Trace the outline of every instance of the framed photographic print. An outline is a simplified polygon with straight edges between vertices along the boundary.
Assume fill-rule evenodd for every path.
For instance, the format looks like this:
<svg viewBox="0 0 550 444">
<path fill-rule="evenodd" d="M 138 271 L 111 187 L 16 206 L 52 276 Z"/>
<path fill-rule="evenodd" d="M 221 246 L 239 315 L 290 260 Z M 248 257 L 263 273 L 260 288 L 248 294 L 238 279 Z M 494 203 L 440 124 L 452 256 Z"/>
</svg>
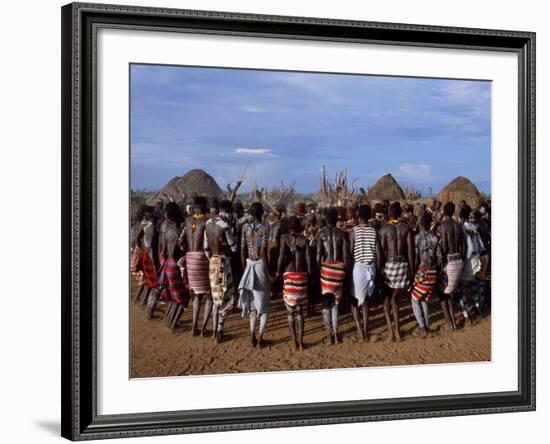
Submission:
<svg viewBox="0 0 550 444">
<path fill-rule="evenodd" d="M 535 409 L 535 33 L 341 20 L 75 3 L 62 7 L 62 436 L 75 440 L 523 411 Z"/>
</svg>

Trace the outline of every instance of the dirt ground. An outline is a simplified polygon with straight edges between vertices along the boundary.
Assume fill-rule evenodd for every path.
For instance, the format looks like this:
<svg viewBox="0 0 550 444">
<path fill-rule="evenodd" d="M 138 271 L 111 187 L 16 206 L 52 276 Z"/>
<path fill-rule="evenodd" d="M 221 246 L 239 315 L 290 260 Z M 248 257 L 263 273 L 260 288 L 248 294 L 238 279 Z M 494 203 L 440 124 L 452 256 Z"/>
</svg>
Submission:
<svg viewBox="0 0 550 444">
<path fill-rule="evenodd" d="M 210 319 L 207 337 L 192 337 L 191 332 L 191 306 L 183 315 L 175 333 L 170 332 L 162 321 L 166 305 L 158 306 L 153 320 L 145 321 L 145 308 L 132 302 L 131 311 L 131 378 L 275 371 L 422 364 L 489 361 L 491 357 L 491 318 L 489 314 L 473 326 L 465 326 L 461 314 L 457 314 L 459 329 L 452 333 L 443 329 L 444 319 L 437 297 L 430 304 L 431 336 L 425 339 L 411 335 L 417 324 L 411 309 L 409 298 L 405 295 L 401 298 L 400 311 L 402 338 L 400 342 L 386 343 L 386 330 L 382 307 L 377 301 L 373 301 L 369 325 L 371 337 L 368 342 L 357 342 L 352 314 L 348 312 L 340 316 L 339 332 L 342 339 L 342 344 L 328 345 L 324 343 L 324 330 L 320 306 L 316 305 L 314 314 L 305 318 L 304 351 L 293 351 L 284 305 L 281 298 L 274 298 L 265 336 L 268 343 L 263 349 L 250 347 L 248 319 L 243 319 L 238 308 L 225 321 L 225 340 L 217 345 L 210 336 L 212 323 Z"/>
</svg>

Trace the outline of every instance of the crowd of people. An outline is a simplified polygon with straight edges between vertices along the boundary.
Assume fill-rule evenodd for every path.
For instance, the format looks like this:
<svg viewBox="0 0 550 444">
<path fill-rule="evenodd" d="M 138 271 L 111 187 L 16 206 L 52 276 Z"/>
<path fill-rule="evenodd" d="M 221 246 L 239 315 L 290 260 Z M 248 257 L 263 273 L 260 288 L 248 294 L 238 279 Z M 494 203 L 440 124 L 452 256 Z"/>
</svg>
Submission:
<svg viewBox="0 0 550 444">
<path fill-rule="evenodd" d="M 369 339 L 369 317 L 375 294 L 381 295 L 389 342 L 401 339 L 399 300 L 405 292 L 410 298 L 412 310 L 418 324 L 415 334 L 425 337 L 430 335 L 429 299 L 434 298 L 440 302 L 445 319 L 444 329 L 457 330 L 457 312 L 462 314 L 465 326 L 473 325 L 476 317 L 483 317 L 490 307 L 490 285 L 491 213 L 490 202 L 483 202 L 473 209 L 464 200 L 457 204 L 434 200 L 428 205 L 383 201 L 372 206 L 366 203 L 340 207 L 320 207 L 314 204 L 296 203 L 290 207 L 253 202 L 246 209 L 242 203 L 196 196 L 184 209 L 173 201 L 159 207 L 142 205 L 136 213 L 131 228 L 131 271 L 137 287 L 135 301 L 145 307 L 146 318 L 150 320 L 159 304 L 167 304 L 163 321 L 174 332 L 182 315 L 189 306 L 192 310 L 192 336 L 205 336 L 212 317 L 212 336 L 218 343 L 224 339 L 224 321 L 238 306 L 244 318 L 249 318 L 251 347 L 265 346 L 272 298 L 282 298 L 286 307 L 290 336 L 296 350 L 304 348 L 304 318 L 321 305 L 327 344 L 340 343 L 338 325 L 344 307 L 350 307 L 359 340 Z M 204 312 L 200 323 L 201 306 Z"/>
</svg>

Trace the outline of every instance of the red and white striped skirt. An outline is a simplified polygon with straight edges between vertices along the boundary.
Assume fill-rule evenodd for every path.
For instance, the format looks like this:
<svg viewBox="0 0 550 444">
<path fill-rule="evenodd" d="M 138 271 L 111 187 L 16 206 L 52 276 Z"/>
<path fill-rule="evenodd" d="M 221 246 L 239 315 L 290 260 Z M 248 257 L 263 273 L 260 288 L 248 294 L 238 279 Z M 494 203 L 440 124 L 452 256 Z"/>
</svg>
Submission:
<svg viewBox="0 0 550 444">
<path fill-rule="evenodd" d="M 320 271 L 321 277 L 321 294 L 335 294 L 336 302 L 338 304 L 342 296 L 343 286 L 345 275 L 345 267 L 343 262 L 322 262 Z"/>
<path fill-rule="evenodd" d="M 307 272 L 285 272 L 283 275 L 283 298 L 286 304 L 292 307 L 299 305 L 305 305 L 307 302 Z"/>
<path fill-rule="evenodd" d="M 418 301 L 423 299 L 428 300 L 432 294 L 433 290 L 436 285 L 437 281 L 437 272 L 436 267 L 420 266 L 416 272 L 414 285 L 411 294 L 412 298 Z"/>
</svg>

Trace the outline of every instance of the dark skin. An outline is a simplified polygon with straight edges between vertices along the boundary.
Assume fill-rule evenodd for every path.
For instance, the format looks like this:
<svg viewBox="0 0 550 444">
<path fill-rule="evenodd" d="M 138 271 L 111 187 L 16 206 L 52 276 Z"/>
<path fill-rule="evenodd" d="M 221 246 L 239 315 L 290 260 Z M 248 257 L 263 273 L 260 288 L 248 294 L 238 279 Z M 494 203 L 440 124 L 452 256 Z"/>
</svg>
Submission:
<svg viewBox="0 0 550 444">
<path fill-rule="evenodd" d="M 487 222 L 480 218 L 475 219 L 475 224 L 482 241 L 484 246 L 487 252 L 489 250 L 490 242 L 490 235 Z"/>
<path fill-rule="evenodd" d="M 311 276 L 311 260 L 309 246 L 309 241 L 304 235 L 298 234 L 295 228 L 291 228 L 289 233 L 281 236 L 281 241 L 278 260 L 276 277 L 282 276 L 283 272 L 307 272 L 308 276 Z M 303 318 L 301 315 L 297 320 L 295 325 L 294 321 L 289 321 L 289 326 L 295 349 L 303 350 L 303 341 L 304 323 Z M 301 314 L 301 307 L 296 308 Z"/>
<path fill-rule="evenodd" d="M 385 224 L 380 228 L 379 235 L 379 239 L 383 256 L 383 263 L 385 264 L 387 258 L 398 256 L 402 256 L 406 258 L 409 270 L 409 276 L 414 276 L 414 246 L 412 233 L 407 224 L 400 222 L 398 223 L 389 223 Z M 387 341 L 400 340 L 401 336 L 399 328 L 399 310 L 398 297 L 400 289 L 391 289 L 390 294 L 385 296 L 383 308 L 389 333 Z M 390 296 L 391 298 L 391 310 L 393 313 L 393 318 L 394 326 L 392 326 L 392 322 L 390 314 Z M 390 217 L 391 221 L 395 217 Z"/>
<path fill-rule="evenodd" d="M 230 241 L 229 240 L 232 236 L 230 232 L 231 226 L 229 225 L 226 227 L 222 227 L 217 224 L 211 223 L 207 224 L 205 232 L 208 238 L 208 242 L 209 252 L 206 254 L 210 257 L 212 255 L 218 255 L 230 257 L 233 253 L 230 247 Z"/>
<path fill-rule="evenodd" d="M 142 239 L 143 236 L 141 224 L 141 221 L 139 221 L 133 225 L 131 229 L 130 235 L 131 243 L 131 249 L 138 252 L 140 255 L 143 248 Z M 146 292 L 147 290 L 145 283 L 138 285 L 134 302 L 140 301 L 143 292 Z"/>
<path fill-rule="evenodd" d="M 332 261 L 343 262 L 347 270 L 348 258 L 347 236 L 342 230 L 333 225 L 329 221 L 328 225 L 322 228 L 318 231 L 316 239 L 317 261 L 318 265 L 324 262 Z"/>
<path fill-rule="evenodd" d="M 257 218 L 253 218 L 251 223 L 255 226 L 260 225 L 257 229 L 250 230 L 248 238 L 243 230 L 241 237 L 241 261 L 243 269 L 246 267 L 246 259 L 249 258 L 253 260 L 262 259 L 267 269 L 267 247 L 265 242 L 257 242 L 258 238 L 266 238 L 266 228 Z M 249 256 L 249 246 L 251 246 L 252 254 Z"/>
<path fill-rule="evenodd" d="M 438 243 L 435 252 L 435 256 L 430 258 L 425 262 L 423 262 L 420 252 L 415 249 L 415 269 L 422 265 L 432 265 L 437 267 L 438 273 L 440 269 L 438 262 L 438 258 L 441 257 L 441 248 L 440 243 Z M 429 226 L 419 223 L 418 225 L 419 233 L 425 233 L 429 232 Z M 430 332 L 427 326 L 422 331 L 422 337 L 427 338 Z"/>
<path fill-rule="evenodd" d="M 182 249 L 187 252 L 193 252 L 202 251 L 203 247 L 204 237 L 207 219 L 206 215 L 197 212 L 194 217 L 187 217 L 185 221 L 184 229 L 181 234 L 180 239 L 183 242 Z"/>
<path fill-rule="evenodd" d="M 443 262 L 442 266 L 446 265 L 448 261 L 447 256 L 453 254 L 460 254 L 460 255 L 464 261 L 464 240 L 462 228 L 460 224 L 454 221 L 450 215 L 446 215 L 443 219 L 440 226 L 440 232 L 441 236 L 440 240 L 441 250 L 443 258 Z M 449 329 L 456 330 L 456 323 L 454 315 L 453 299 L 452 293 L 448 299 L 442 301 L 442 307 Z"/>
<path fill-rule="evenodd" d="M 261 222 L 260 218 L 253 216 L 251 222 L 252 226 L 249 230 L 245 225 L 243 228 L 241 238 L 241 263 L 244 270 L 246 267 L 246 259 L 256 260 L 261 259 L 271 281 L 272 280 L 267 263 L 267 243 L 259 240 L 267 238 L 267 229 Z M 258 342 L 259 347 L 263 347 L 263 337 L 260 335 L 257 342 L 255 332 L 251 332 L 251 344 L 254 348 Z"/>
<path fill-rule="evenodd" d="M 138 240 L 146 251 L 148 252 L 156 270 L 158 267 L 158 262 L 157 249 L 159 239 L 158 232 L 154 222 L 154 218 L 152 212 L 146 212 L 144 215 L 144 221 L 142 221 L 140 231 L 138 235 Z M 142 305 L 146 305 L 149 297 L 152 296 L 158 296 L 158 289 L 148 288 L 142 290 L 139 295 Z"/>
<path fill-rule="evenodd" d="M 346 233 L 340 229 L 336 227 L 335 221 L 327 221 L 328 225 L 320 229 L 317 234 L 316 241 L 317 261 L 318 267 L 324 262 L 335 261 L 343 263 L 346 270 L 348 269 L 348 242 Z M 334 340 L 335 344 L 339 342 L 338 334 L 334 331 L 334 338 L 327 337 L 327 342 L 329 345 Z"/>
<path fill-rule="evenodd" d="M 268 242 L 267 246 L 268 252 L 268 256 L 270 268 L 270 272 L 275 273 L 276 269 L 276 261 L 278 256 L 279 250 L 280 241 L 282 233 L 282 227 L 280 218 L 280 214 L 273 214 L 269 219 Z"/>
<path fill-rule="evenodd" d="M 356 325 L 358 337 L 363 341 L 368 340 L 368 331 L 369 311 L 368 298 L 366 298 L 360 310 L 359 307 L 352 305 L 352 312 Z M 376 255 L 377 259 L 376 263 L 377 267 L 377 275 L 380 276 L 382 260 L 382 253 L 379 240 L 376 243 Z M 355 231 L 350 231 L 350 253 L 351 257 L 354 257 L 355 243 Z M 364 227 L 368 226 L 368 221 L 360 217 L 357 224 Z M 360 312 L 361 310 L 362 320 L 362 327 L 361 322 Z"/>
<path fill-rule="evenodd" d="M 207 218 L 203 211 L 205 210 L 196 209 L 194 216 L 185 218 L 184 228 L 180 236 L 180 240 L 183 252 L 194 252 L 203 251 L 204 237 Z M 200 332 L 201 335 L 205 335 L 207 325 L 211 310 L 211 305 L 205 314 L 203 323 Z M 197 320 L 192 324 L 191 334 L 195 336 L 197 327 Z M 192 290 L 190 290 L 192 298 L 201 297 L 201 295 L 197 294 Z"/>
<path fill-rule="evenodd" d="M 234 235 L 237 242 L 237 254 L 232 256 L 232 270 L 234 274 L 235 281 L 239 282 L 242 272 L 240 260 L 240 249 L 241 229 L 242 227 L 238 220 L 243 217 L 243 212 L 239 208 L 237 212 L 234 208 L 232 215 L 232 223 Z"/>
<path fill-rule="evenodd" d="M 205 234 L 208 241 L 208 249 L 206 253 L 209 258 L 213 255 L 231 257 L 237 247 L 236 242 L 231 232 L 232 227 L 228 218 L 226 218 L 227 225 L 223 226 L 217 223 L 210 223 L 206 224 Z M 212 336 L 218 343 L 222 341 L 223 335 L 220 330 L 219 332 L 216 324 Z M 234 293 L 232 293 L 230 305 L 234 305 Z M 213 322 L 217 324 L 216 317 Z M 222 212 L 221 215 L 228 215 Z"/>
<path fill-rule="evenodd" d="M 290 230 L 290 232 L 281 236 L 281 240 L 280 251 L 278 259 L 277 276 L 281 276 L 285 272 L 306 272 L 311 275 L 311 262 L 308 239 L 303 235 L 298 234 L 296 230 Z"/>
<path fill-rule="evenodd" d="M 434 200 L 431 206 L 425 209 L 427 210 L 432 217 L 432 225 L 430 229 L 432 231 L 439 231 L 439 227 L 441 220 L 443 216 L 442 209 L 441 210 L 442 205 L 441 202 Z"/>
<path fill-rule="evenodd" d="M 306 225 L 305 234 L 308 239 L 310 247 L 310 260 L 312 264 L 312 272 L 316 267 L 315 263 L 316 253 L 316 238 L 318 227 L 318 220 L 313 217 L 308 220 Z M 308 315 L 313 315 L 315 303 L 317 302 L 318 286 L 318 281 L 317 277 L 312 274 L 310 277 L 308 293 Z"/>
<path fill-rule="evenodd" d="M 180 235 L 180 229 L 176 223 L 167 219 L 161 232 L 160 247 L 159 252 L 161 257 L 165 259 L 174 259 L 176 262 L 181 256 L 181 251 L 179 247 L 178 242 Z M 167 325 L 171 331 L 174 331 L 180 318 L 183 313 L 185 307 L 181 304 L 171 302 L 169 309 L 164 317 Z M 154 309 L 154 302 L 150 300 L 150 305 L 148 305 L 148 316 L 151 317 Z"/>
</svg>

